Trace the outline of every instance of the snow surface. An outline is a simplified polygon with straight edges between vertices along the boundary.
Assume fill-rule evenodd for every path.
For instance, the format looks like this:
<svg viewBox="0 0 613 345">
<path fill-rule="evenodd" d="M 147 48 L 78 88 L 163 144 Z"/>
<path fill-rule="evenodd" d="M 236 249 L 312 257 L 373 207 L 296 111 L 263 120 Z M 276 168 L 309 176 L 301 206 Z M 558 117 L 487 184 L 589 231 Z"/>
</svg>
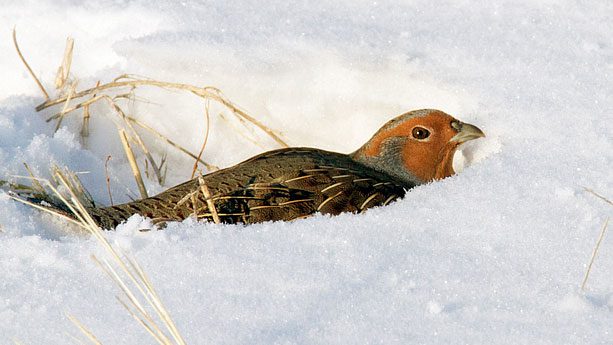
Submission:
<svg viewBox="0 0 613 345">
<path fill-rule="evenodd" d="M 112 155 L 109 168 L 115 201 L 126 201 L 138 194 L 112 124 L 104 117 L 105 107 L 98 107 L 87 143 L 79 138 L 80 120 L 73 116 L 57 134 L 45 119 L 54 112 L 35 113 L 34 107 L 44 100 L 13 51 L 10 35 L 16 25 L 20 44 L 34 70 L 51 90 L 67 36 L 76 38 L 73 72 L 83 89 L 127 72 L 168 81 L 215 86 L 261 121 L 281 131 L 291 144 L 349 152 L 362 145 L 385 120 L 410 109 L 436 107 L 482 128 L 489 137 L 468 145 L 457 162 L 468 166 L 455 177 L 413 189 L 402 201 L 358 215 L 320 216 L 290 223 L 270 223 L 245 227 L 186 222 L 170 224 L 164 231 L 140 233 L 144 220 L 136 216 L 107 235 L 110 241 L 134 255 L 148 274 L 188 343 L 261 344 L 319 343 L 342 344 L 613 344 L 613 237 L 606 233 L 584 293 L 579 288 L 604 218 L 613 216 L 613 208 L 582 189 L 587 186 L 613 199 L 613 19 L 611 1 L 423 1 L 385 2 L 187 1 L 104 0 L 95 2 L 34 0 L 3 3 L 0 12 L 0 180 L 27 174 L 21 163 L 27 162 L 36 175 L 47 176 L 51 162 L 89 173 L 81 177 L 97 202 L 108 203 L 104 170 L 105 157 Z M 77 316 L 104 344 L 148 344 L 154 342 L 114 299 L 119 292 L 89 257 L 105 255 L 93 238 L 72 234 L 65 223 L 12 201 L 0 191 L 0 343 L 19 341 L 25 344 L 63 344 L 80 335 L 65 314 Z M 204 130 L 203 103 L 193 96 L 148 88 L 138 95 L 152 102 L 135 104 L 132 109 L 140 118 L 193 151 L 199 150 Z M 276 145 L 260 133 L 241 130 L 261 143 L 255 146 L 216 115 L 226 110 L 214 106 L 211 138 L 204 156 L 214 164 L 225 167 Z M 169 146 L 157 144 L 156 158 L 166 153 L 171 163 L 166 187 L 145 181 L 151 194 L 189 178 L 192 162 Z"/>
</svg>

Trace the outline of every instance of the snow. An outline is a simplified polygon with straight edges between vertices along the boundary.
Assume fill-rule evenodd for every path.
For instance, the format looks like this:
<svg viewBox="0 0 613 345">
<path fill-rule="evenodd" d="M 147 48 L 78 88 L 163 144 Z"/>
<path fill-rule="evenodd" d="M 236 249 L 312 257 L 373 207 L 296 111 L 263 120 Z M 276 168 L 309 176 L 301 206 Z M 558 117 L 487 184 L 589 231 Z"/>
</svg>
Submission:
<svg viewBox="0 0 613 345">
<path fill-rule="evenodd" d="M 234 102 L 282 134 L 290 144 L 347 152 L 356 149 L 390 118 L 411 109 L 436 107 L 485 130 L 487 137 L 467 145 L 456 163 L 465 169 L 456 176 L 411 190 L 403 200 L 361 215 L 319 216 L 290 223 L 268 223 L 244 227 L 193 222 L 172 223 L 163 231 L 139 232 L 148 223 L 137 215 L 105 236 L 140 262 L 188 343 L 240 344 L 345 343 L 426 344 L 613 344 L 613 239 L 606 233 L 584 292 L 579 288 L 602 224 L 613 214 L 611 206 L 584 190 L 584 186 L 613 199 L 613 83 L 612 4 L 606 0 L 583 3 L 568 0 L 496 2 L 445 1 L 371 2 L 300 2 L 196 1 L 166 2 L 106 0 L 94 2 L 37 0 L 3 5 L 0 15 L 4 36 L 0 41 L 0 179 L 23 182 L 14 175 L 26 175 L 25 161 L 36 175 L 47 177 L 53 162 L 87 174 L 79 175 L 98 203 L 108 204 L 104 167 L 107 155 L 114 201 L 126 201 L 138 194 L 106 107 L 93 108 L 92 133 L 85 143 L 79 138 L 80 120 L 74 116 L 54 135 L 54 124 L 44 122 L 53 110 L 36 113 L 33 108 L 44 100 L 14 52 L 9 32 L 16 26 L 20 45 L 30 64 L 50 91 L 68 35 L 76 40 L 72 70 L 82 89 L 127 73 L 168 81 L 218 87 Z M 120 293 L 89 256 L 106 256 L 93 237 L 75 234 L 66 223 L 14 202 L 0 191 L 0 342 L 64 344 L 74 336 L 84 339 L 65 315 L 77 316 L 104 344 L 146 344 L 154 342 L 114 298 Z M 188 94 L 148 88 L 138 94 L 151 102 L 136 103 L 129 108 L 141 119 L 194 152 L 199 150 L 205 128 L 202 101 Z M 216 114 L 233 117 L 221 107 L 212 106 L 212 130 L 204 159 L 225 167 L 277 146 L 258 131 L 236 130 Z M 166 187 L 147 179 L 146 184 L 151 194 L 188 179 L 194 162 L 160 142 L 154 146 L 156 158 L 167 153 L 170 165 Z"/>
</svg>

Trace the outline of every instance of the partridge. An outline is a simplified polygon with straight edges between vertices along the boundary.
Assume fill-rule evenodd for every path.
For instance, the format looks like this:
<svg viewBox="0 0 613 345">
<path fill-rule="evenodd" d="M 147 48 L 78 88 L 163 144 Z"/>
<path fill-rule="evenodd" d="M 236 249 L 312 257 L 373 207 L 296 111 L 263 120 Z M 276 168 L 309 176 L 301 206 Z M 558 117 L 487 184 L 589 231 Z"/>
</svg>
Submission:
<svg viewBox="0 0 613 345">
<path fill-rule="evenodd" d="M 371 207 L 385 205 L 404 196 L 405 192 L 415 186 L 454 175 L 452 163 L 454 154 L 460 143 L 485 136 L 480 129 L 470 124 L 464 123 L 439 110 L 423 109 L 403 114 L 387 122 L 372 138 L 356 151 L 349 155 L 312 148 L 290 148 L 274 150 L 260 154 L 234 166 L 207 174 L 201 180 L 193 179 L 152 197 L 115 206 L 88 209 L 93 218 L 102 228 L 112 229 L 135 213 L 150 218 L 155 222 L 179 221 L 191 216 L 201 219 L 213 219 L 214 212 L 222 223 L 252 223 L 283 220 L 288 221 L 305 217 L 317 213 L 336 215 L 343 212 L 361 212 Z M 209 195 L 205 197 L 203 185 L 207 187 Z"/>
<path fill-rule="evenodd" d="M 98 225 L 105 229 L 112 229 L 133 215 L 138 214 L 152 219 L 155 224 L 182 220 L 190 216 L 228 223 L 255 223 L 269 221 L 288 221 L 306 217 L 316 213 L 335 215 L 344 212 L 360 212 L 375 206 L 382 206 L 404 196 L 406 191 L 416 186 L 453 175 L 453 157 L 457 148 L 464 142 L 482 137 L 484 133 L 473 125 L 462 122 L 439 110 L 423 109 L 409 112 L 392 119 L 376 132 L 373 137 L 355 152 L 346 154 L 305 147 L 279 149 L 263 153 L 238 164 L 177 185 L 155 196 L 123 204 L 106 207 L 88 207 L 87 210 Z M 69 217 L 75 217 L 66 206 L 48 196 L 32 195 L 17 192 L 17 198 Z"/>
</svg>

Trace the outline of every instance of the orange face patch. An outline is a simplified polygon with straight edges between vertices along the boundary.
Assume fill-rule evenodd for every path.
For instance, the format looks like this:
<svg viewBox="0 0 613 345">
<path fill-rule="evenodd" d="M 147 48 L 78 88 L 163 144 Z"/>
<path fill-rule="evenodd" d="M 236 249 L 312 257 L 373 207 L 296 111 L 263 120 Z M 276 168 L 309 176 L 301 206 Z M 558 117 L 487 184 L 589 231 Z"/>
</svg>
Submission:
<svg viewBox="0 0 613 345">
<path fill-rule="evenodd" d="M 425 182 L 450 176 L 454 173 L 452 166 L 453 155 L 459 143 L 449 141 L 459 132 L 450 125 L 455 119 L 451 116 L 440 111 L 434 110 L 422 116 L 409 117 L 405 119 L 397 118 L 389 122 L 371 139 L 362 152 L 365 156 L 374 157 L 382 154 L 386 145 L 391 138 L 401 138 L 406 139 L 402 147 L 401 157 L 406 168 L 412 175 Z M 430 133 L 427 137 L 423 139 L 423 132 L 417 131 L 416 126 L 425 129 Z"/>
</svg>

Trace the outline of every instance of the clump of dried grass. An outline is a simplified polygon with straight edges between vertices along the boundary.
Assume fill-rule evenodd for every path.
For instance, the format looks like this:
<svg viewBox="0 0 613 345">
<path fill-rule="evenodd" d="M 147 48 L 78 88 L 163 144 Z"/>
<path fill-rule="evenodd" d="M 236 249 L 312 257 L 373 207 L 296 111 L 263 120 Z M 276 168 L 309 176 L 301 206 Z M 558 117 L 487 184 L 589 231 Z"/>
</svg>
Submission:
<svg viewBox="0 0 613 345">
<path fill-rule="evenodd" d="M 120 289 L 122 296 L 117 298 L 135 320 L 154 338 L 157 343 L 165 345 L 174 344 L 186 344 L 178 329 L 154 288 L 150 280 L 136 260 L 110 244 L 102 231 L 89 214 L 86 208 L 94 206 L 90 196 L 82 186 L 76 174 L 66 169 L 53 167 L 51 180 L 40 179 L 28 176 L 23 176 L 37 182 L 31 186 L 25 186 L 13 184 L 8 185 L 12 189 L 19 188 L 21 193 L 31 193 L 44 200 L 53 200 L 54 207 L 46 207 L 30 201 L 12 193 L 8 195 L 15 200 L 35 207 L 59 217 L 66 219 L 92 235 L 105 250 L 110 259 L 102 259 L 92 256 L 94 261 Z M 94 344 L 102 344 L 91 331 L 72 315 L 67 316 L 85 336 Z M 65 206 L 71 216 L 56 208 L 60 202 Z M 0 185 L 9 183 L 2 181 Z"/>
<path fill-rule="evenodd" d="M 36 107 L 37 112 L 56 106 L 61 106 L 60 110 L 47 118 L 48 122 L 55 121 L 55 130 L 59 129 L 63 121 L 67 117 L 80 112 L 82 117 L 82 122 L 80 134 L 85 142 L 90 132 L 91 105 L 103 103 L 118 117 L 111 119 L 117 126 L 118 135 L 122 142 L 140 192 L 142 197 L 147 193 L 143 182 L 141 171 L 136 164 L 134 148 L 138 148 L 145 157 L 146 173 L 150 169 L 155 180 L 160 184 L 164 184 L 165 179 L 166 163 L 164 156 L 159 162 L 155 160 L 151 151 L 137 128 L 148 132 L 158 139 L 190 157 L 195 161 L 191 176 L 192 179 L 198 169 L 198 164 L 202 164 L 209 170 L 215 170 L 219 168 L 201 159 L 207 142 L 210 129 L 210 119 L 209 108 L 210 102 L 215 102 L 225 107 L 244 125 L 249 125 L 260 130 L 274 140 L 279 146 L 284 147 L 288 146 L 278 133 L 255 118 L 226 97 L 219 89 L 210 86 L 202 87 L 186 84 L 161 81 L 124 74 L 107 83 L 97 82 L 95 86 L 84 90 L 78 90 L 78 81 L 71 77 L 70 72 L 74 46 L 74 41 L 68 37 L 66 45 L 64 56 L 56 77 L 55 84 L 58 96 L 52 99 L 43 85 L 33 72 L 20 50 L 14 29 L 13 39 L 18 55 L 41 90 L 45 97 L 45 101 Z M 173 89 L 190 93 L 204 100 L 204 117 L 207 124 L 202 146 L 198 154 L 194 154 L 171 139 L 162 134 L 149 125 L 127 114 L 124 109 L 121 101 L 134 101 L 136 97 L 135 92 L 141 87 L 154 87 L 168 90 Z"/>
<path fill-rule="evenodd" d="M 142 197 L 147 197 L 140 169 L 136 161 L 134 148 L 138 148 L 145 157 L 145 172 L 151 170 L 158 183 L 164 184 L 166 164 L 164 158 L 157 162 L 137 128 L 146 131 L 195 160 L 192 172 L 192 179 L 198 169 L 198 164 L 203 164 L 208 170 L 217 168 L 202 159 L 210 128 L 209 102 L 216 102 L 227 108 L 241 123 L 250 125 L 262 131 L 283 147 L 287 145 L 277 132 L 262 123 L 232 102 L 219 89 L 212 87 L 199 87 L 186 84 L 166 82 L 126 75 L 122 75 L 107 83 L 97 82 L 94 87 L 78 91 L 78 81 L 72 78 L 70 73 L 74 44 L 72 39 L 67 39 L 65 53 L 55 79 L 57 97 L 51 98 L 28 64 L 19 47 L 15 31 L 13 31 L 13 40 L 18 54 L 45 97 L 45 101 L 35 108 L 39 111 L 55 106 L 61 106 L 60 110 L 49 117 L 47 121 L 55 121 L 55 130 L 59 129 L 65 118 L 80 112 L 82 117 L 81 135 L 84 140 L 89 136 L 91 106 L 101 102 L 107 105 L 117 117 L 113 119 L 127 156 Z M 1 181 L 0 185 L 5 185 L 17 192 L 9 195 L 14 199 L 45 211 L 74 223 L 94 236 L 109 255 L 110 259 L 92 258 L 122 291 L 122 297 L 118 297 L 119 301 L 159 344 L 185 344 L 175 324 L 162 303 L 150 280 L 135 260 L 111 245 L 87 211 L 88 207 L 95 207 L 93 200 L 74 172 L 56 167 L 52 167 L 52 180 L 36 179 L 26 165 L 33 185 L 27 186 Z M 144 123 L 127 114 L 120 101 L 136 99 L 135 92 L 139 87 L 154 87 L 185 91 L 203 99 L 205 103 L 204 114 L 207 125 L 203 143 L 198 155 L 191 152 Z M 215 223 L 220 222 L 208 189 L 199 173 L 200 190 Z M 92 343 L 100 344 L 99 339 L 74 317 L 68 316 Z M 107 187 L 111 204 L 110 183 L 107 171 Z M 51 206 L 38 204 L 39 200 L 48 201 Z M 33 196 L 30 201 L 22 195 Z M 65 210 L 58 206 L 65 205 Z"/>
<path fill-rule="evenodd" d="M 55 165 L 51 167 L 52 180 L 47 180 L 36 177 L 31 173 L 27 164 L 25 164 L 30 176 L 13 176 L 17 178 L 24 178 L 32 181 L 31 185 L 26 185 L 0 180 L 0 187 L 6 187 L 8 190 L 8 195 L 12 199 L 53 215 L 76 225 L 81 225 L 72 216 L 69 209 L 62 209 L 63 201 L 59 190 L 64 190 L 64 184 L 73 192 L 81 204 L 89 208 L 96 207 L 93 199 L 81 182 L 76 173 L 66 168 L 61 168 Z M 44 182 L 45 186 L 40 183 Z"/>
<path fill-rule="evenodd" d="M 91 234 L 105 250 L 109 255 L 110 259 L 99 259 L 93 255 L 92 258 L 103 270 L 108 276 L 122 291 L 123 297 L 117 297 L 120 302 L 126 309 L 148 332 L 159 344 L 186 344 L 170 315 L 161 301 L 150 280 L 136 260 L 123 253 L 117 248 L 110 244 L 81 201 L 83 198 L 82 193 L 75 189 L 70 177 L 60 170 L 56 170 L 53 176 L 68 193 L 66 197 L 49 181 L 44 181 L 49 189 L 58 197 L 77 219 L 76 223 Z M 93 334 L 74 317 L 69 317 L 94 344 L 100 344 Z"/>
<path fill-rule="evenodd" d="M 216 102 L 227 108 L 244 125 L 249 125 L 262 131 L 282 147 L 288 146 L 277 132 L 265 125 L 232 102 L 216 87 L 201 87 L 185 84 L 160 81 L 124 74 L 107 83 L 97 82 L 95 86 L 84 90 L 78 90 L 78 82 L 70 74 L 75 41 L 68 37 L 63 58 L 55 79 L 56 97 L 52 98 L 28 64 L 19 47 L 15 30 L 13 30 L 13 40 L 17 53 L 45 97 L 45 101 L 35 108 L 40 111 L 56 106 L 61 106 L 59 111 L 47 118 L 47 122 L 55 121 L 55 131 L 59 129 L 65 118 L 80 112 L 82 119 L 80 134 L 85 142 L 90 132 L 91 106 L 98 103 L 106 104 L 116 116 L 113 120 L 117 127 L 118 134 L 131 167 L 142 197 L 148 197 L 133 148 L 138 148 L 145 157 L 145 172 L 151 171 L 158 183 L 163 184 L 165 179 L 166 161 L 164 157 L 157 162 L 137 128 L 148 132 L 165 143 L 194 159 L 192 179 L 198 170 L 198 164 L 202 164 L 211 171 L 218 168 L 202 160 L 210 129 L 209 107 L 211 102 Z M 87 207 L 95 207 L 94 202 L 75 174 L 66 169 L 52 167 L 52 181 L 35 178 L 26 164 L 32 186 L 26 186 L 0 180 L 0 186 L 5 185 L 16 193 L 9 194 L 13 199 L 45 211 L 74 223 L 94 236 L 110 256 L 110 260 L 93 257 L 95 261 L 122 291 L 120 302 L 159 344 L 186 344 L 153 287 L 150 280 L 136 261 L 112 246 L 87 211 Z M 194 154 L 145 123 L 127 114 L 120 101 L 132 101 L 136 99 L 135 91 L 142 87 L 152 87 L 185 91 L 203 99 L 206 130 L 200 152 Z M 221 222 L 208 189 L 199 173 L 200 190 L 215 223 Z M 100 344 L 99 340 L 77 319 L 69 315 L 70 319 L 93 344 Z M 107 166 L 110 156 L 105 163 L 110 203 L 113 204 Z M 39 200 L 50 201 L 51 207 L 39 204 Z M 65 212 L 57 205 L 65 205 Z M 28 194 L 32 199 L 24 198 Z M 196 208 L 195 215 L 199 216 Z"/>
</svg>

